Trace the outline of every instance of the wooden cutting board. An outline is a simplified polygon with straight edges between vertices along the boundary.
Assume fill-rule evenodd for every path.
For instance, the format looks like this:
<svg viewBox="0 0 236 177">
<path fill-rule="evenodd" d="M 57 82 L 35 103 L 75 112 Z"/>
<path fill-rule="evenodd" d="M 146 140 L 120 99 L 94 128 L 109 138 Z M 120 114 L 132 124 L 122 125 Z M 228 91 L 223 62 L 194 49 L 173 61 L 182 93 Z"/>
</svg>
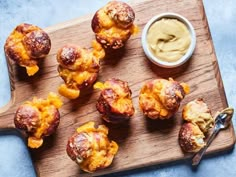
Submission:
<svg viewBox="0 0 236 177">
<path fill-rule="evenodd" d="M 181 111 L 184 104 L 198 97 L 202 97 L 207 102 L 213 113 L 227 107 L 227 103 L 213 45 L 202 1 L 200 0 L 137 0 L 130 3 L 136 13 L 136 18 L 135 22 L 141 29 L 139 34 L 131 37 L 127 44 L 125 49 L 113 55 L 108 56 L 102 63 L 102 66 L 98 80 L 103 81 L 113 77 L 128 81 L 130 87 L 133 93 L 132 96 L 136 111 L 134 116 L 128 124 L 114 125 L 105 124 L 110 128 L 109 136 L 119 144 L 119 151 L 111 166 L 94 174 L 95 175 L 105 174 L 183 159 L 189 158 L 193 154 L 184 154 L 181 150 L 178 144 L 178 133 L 182 123 L 181 116 Z M 62 46 L 68 43 L 73 43 L 85 47 L 90 48 L 94 35 L 90 26 L 92 15 L 84 17 L 60 24 L 45 29 L 49 34 L 52 41 L 52 48 L 49 55 L 40 66 L 41 70 L 33 77 L 26 77 L 25 70 L 14 65 L 9 67 L 11 79 L 12 98 L 10 103 L 5 107 L 1 109 L 0 123 L 1 127 L 12 127 L 14 114 L 18 106 L 35 96 L 45 98 L 50 91 L 57 92 L 58 86 L 62 83 L 62 79 L 58 75 L 57 71 L 56 52 Z M 66 154 L 66 146 L 68 138 L 74 133 L 77 127 L 88 121 L 94 120 L 98 123 L 102 123 L 100 116 L 95 107 L 95 102 L 99 95 L 99 91 L 95 90 L 91 90 L 82 94 L 78 100 L 71 101 L 64 98 L 64 106 L 60 109 L 61 117 L 61 122 L 56 134 L 46 139 L 42 148 L 35 150 L 31 150 L 33 160 L 38 171 L 39 176 L 43 177 L 88 176 L 91 174 L 81 173 L 78 167 Z M 194 53 L 190 61 L 181 67 L 173 69 L 164 69 L 156 66 L 148 61 L 143 52 L 140 38 L 142 29 L 149 19 L 153 16 L 164 12 L 173 12 L 178 13 L 184 16 L 191 22 L 195 29 L 197 37 L 197 45 Z M 138 103 L 138 97 L 140 88 L 146 81 L 157 78 L 168 78 L 170 77 L 188 83 L 191 88 L 191 93 L 184 99 L 178 112 L 172 119 L 165 121 L 153 121 L 144 117 L 139 108 Z M 213 142 L 207 152 L 209 153 L 218 152 L 232 147 L 236 141 L 232 124 L 227 130 L 221 132 Z"/>
</svg>

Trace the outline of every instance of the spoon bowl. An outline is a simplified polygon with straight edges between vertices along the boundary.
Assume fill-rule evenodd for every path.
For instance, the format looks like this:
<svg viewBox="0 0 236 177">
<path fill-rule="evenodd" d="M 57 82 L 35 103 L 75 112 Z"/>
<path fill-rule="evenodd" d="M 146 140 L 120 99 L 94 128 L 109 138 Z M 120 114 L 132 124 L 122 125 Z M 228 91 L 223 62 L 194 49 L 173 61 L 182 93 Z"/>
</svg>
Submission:
<svg viewBox="0 0 236 177">
<path fill-rule="evenodd" d="M 216 116 L 215 123 L 217 125 L 221 128 L 219 129 L 224 129 L 228 127 L 231 121 L 234 111 L 234 109 L 232 108 L 227 108 L 223 110 Z"/>
</svg>

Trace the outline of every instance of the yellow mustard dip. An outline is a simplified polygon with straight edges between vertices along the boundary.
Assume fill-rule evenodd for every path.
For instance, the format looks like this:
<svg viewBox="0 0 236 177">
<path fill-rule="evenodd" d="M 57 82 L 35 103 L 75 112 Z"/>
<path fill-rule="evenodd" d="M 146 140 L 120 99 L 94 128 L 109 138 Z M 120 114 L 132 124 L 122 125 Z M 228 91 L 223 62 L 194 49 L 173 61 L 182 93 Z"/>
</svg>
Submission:
<svg viewBox="0 0 236 177">
<path fill-rule="evenodd" d="M 172 19 L 164 18 L 159 20 L 152 24 L 148 31 L 147 36 L 147 40 L 149 47 L 153 54 L 161 60 L 163 61 L 170 62 L 174 62 L 180 59 L 187 51 L 189 47 L 191 42 L 191 38 L 190 33 L 185 24 L 176 19 Z"/>
</svg>

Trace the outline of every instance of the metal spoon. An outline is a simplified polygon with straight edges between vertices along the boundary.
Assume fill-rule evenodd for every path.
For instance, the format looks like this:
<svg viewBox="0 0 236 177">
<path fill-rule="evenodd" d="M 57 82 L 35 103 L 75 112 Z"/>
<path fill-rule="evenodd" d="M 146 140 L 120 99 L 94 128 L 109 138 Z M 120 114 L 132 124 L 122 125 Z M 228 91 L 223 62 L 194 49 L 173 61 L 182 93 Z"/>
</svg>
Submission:
<svg viewBox="0 0 236 177">
<path fill-rule="evenodd" d="M 206 150 L 209 146 L 220 130 L 223 129 L 227 128 L 229 125 L 234 112 L 234 109 L 229 107 L 223 110 L 216 116 L 215 120 L 215 124 L 214 129 L 210 137 L 209 138 L 208 142 L 206 144 L 200 151 L 195 154 L 192 160 L 192 165 L 198 165 L 203 155 L 206 151 Z"/>
</svg>

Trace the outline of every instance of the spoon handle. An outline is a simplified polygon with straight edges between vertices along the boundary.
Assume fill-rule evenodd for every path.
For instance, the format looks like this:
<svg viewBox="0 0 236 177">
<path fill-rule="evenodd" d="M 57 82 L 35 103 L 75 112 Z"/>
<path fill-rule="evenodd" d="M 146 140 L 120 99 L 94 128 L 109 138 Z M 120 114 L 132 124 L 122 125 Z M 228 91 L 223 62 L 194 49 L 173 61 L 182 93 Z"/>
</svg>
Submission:
<svg viewBox="0 0 236 177">
<path fill-rule="evenodd" d="M 220 127 L 219 126 L 215 126 L 215 127 L 210 137 L 209 136 L 209 141 L 208 139 L 207 143 L 200 151 L 195 154 L 192 160 L 192 164 L 193 166 L 198 165 L 202 158 L 202 157 L 213 140 L 217 134 L 220 130 Z"/>
</svg>

